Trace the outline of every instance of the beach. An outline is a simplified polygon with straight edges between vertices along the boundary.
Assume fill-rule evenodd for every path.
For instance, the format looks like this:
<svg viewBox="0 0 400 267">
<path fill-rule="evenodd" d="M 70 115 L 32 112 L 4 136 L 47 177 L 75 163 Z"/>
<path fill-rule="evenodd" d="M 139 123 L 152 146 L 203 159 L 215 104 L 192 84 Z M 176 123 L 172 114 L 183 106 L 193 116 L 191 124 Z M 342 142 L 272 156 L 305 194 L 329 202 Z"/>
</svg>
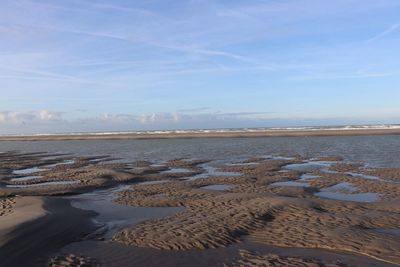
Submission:
<svg viewBox="0 0 400 267">
<path fill-rule="evenodd" d="M 156 1 L 100 0 L 0 0 L 0 214 L 0 267 L 389 267 L 400 266 L 400 73 L 400 0 L 369 1 L 267 0 L 246 1 L 208 0 Z"/>
<path fill-rule="evenodd" d="M 240 129 L 212 130 L 202 130 L 194 131 L 190 130 L 170 131 L 157 131 L 135 132 L 116 132 L 94 133 L 57 134 L 17 135 L 0 135 L 0 141 L 51 141 L 74 140 L 137 140 L 160 139 L 195 138 L 252 138 L 256 137 L 260 138 L 267 137 L 307 137 L 330 136 L 357 136 L 380 135 L 400 135 L 400 127 L 352 127 L 348 128 L 334 127 L 321 128 L 305 127 L 307 128 L 275 129 L 252 129 L 248 130 Z"/>
<path fill-rule="evenodd" d="M 400 167 L 393 156 L 400 144 L 396 135 L 387 136 L 313 137 L 286 137 L 282 139 L 252 138 L 172 140 L 92 141 L 5 142 L 0 144 L 0 201 L 0 260 L 4 266 L 242 266 L 400 266 Z M 358 142 L 370 145 L 361 147 Z"/>
</svg>

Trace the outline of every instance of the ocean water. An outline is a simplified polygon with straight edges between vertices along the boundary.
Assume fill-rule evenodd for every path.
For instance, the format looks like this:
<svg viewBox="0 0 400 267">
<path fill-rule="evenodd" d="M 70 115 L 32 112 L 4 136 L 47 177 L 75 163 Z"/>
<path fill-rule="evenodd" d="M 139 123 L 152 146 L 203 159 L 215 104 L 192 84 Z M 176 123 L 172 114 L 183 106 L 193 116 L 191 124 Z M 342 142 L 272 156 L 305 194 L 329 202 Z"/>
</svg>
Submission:
<svg viewBox="0 0 400 267">
<path fill-rule="evenodd" d="M 68 141 L 0 141 L 0 152 L 15 150 L 27 152 L 72 153 L 76 155 L 110 155 L 123 161 L 148 160 L 155 162 L 164 162 L 170 159 L 182 158 L 187 159 L 206 159 L 233 162 L 253 157 L 280 156 L 289 156 L 298 154 L 306 157 L 329 156 L 341 156 L 347 161 L 364 163 L 371 166 L 384 167 L 400 167 L 400 136 L 389 136 L 352 136 L 330 137 L 280 137 L 258 138 L 216 138 L 194 139 L 171 139 L 149 140 L 90 140 Z"/>
<path fill-rule="evenodd" d="M 100 135 L 98 136 L 105 135 L 132 134 L 142 135 L 145 134 L 168 134 L 191 133 L 228 133 L 243 132 L 284 131 L 307 131 L 330 130 L 350 130 L 393 129 L 400 129 L 400 124 L 378 124 L 374 125 L 348 125 L 326 126 L 308 126 L 302 127 L 298 126 L 292 127 L 269 127 L 247 128 L 232 128 L 210 129 L 192 129 L 170 130 L 160 130 L 138 131 L 121 131 L 99 132 L 67 132 L 51 133 L 29 134 L 28 135 L 38 136 L 61 135 Z M 5 136 L 22 136 L 26 134 L 2 134 Z"/>
</svg>

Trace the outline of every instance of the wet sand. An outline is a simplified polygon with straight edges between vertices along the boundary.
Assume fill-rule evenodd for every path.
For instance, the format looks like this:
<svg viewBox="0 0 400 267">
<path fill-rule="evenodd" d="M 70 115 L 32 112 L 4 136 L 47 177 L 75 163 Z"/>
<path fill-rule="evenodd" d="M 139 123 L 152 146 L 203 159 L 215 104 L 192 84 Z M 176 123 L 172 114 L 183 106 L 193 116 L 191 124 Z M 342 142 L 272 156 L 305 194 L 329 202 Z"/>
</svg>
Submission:
<svg viewBox="0 0 400 267">
<path fill-rule="evenodd" d="M 309 158 L 300 156 L 252 158 L 238 162 L 217 163 L 206 160 L 177 159 L 160 163 L 147 161 L 116 163 L 106 156 L 86 157 L 58 155 L 56 160 L 45 154 L 26 154 L 15 152 L 1 153 L 0 222 L 0 260 L 4 266 L 68 266 L 173 266 L 330 266 L 400 266 L 400 238 L 396 231 L 400 228 L 400 198 L 397 168 L 371 168 L 359 163 L 344 162 L 338 157 Z M 46 183 L 76 181 L 77 184 L 54 185 Z M 364 200 L 359 198 L 359 194 L 373 194 L 374 198 Z M 21 187 L 9 187 L 17 184 Z"/>
<path fill-rule="evenodd" d="M 242 172 L 243 176 L 213 177 L 202 180 L 169 183 L 167 187 L 160 185 L 149 185 L 126 191 L 120 192 L 117 202 L 129 205 L 152 206 L 183 206 L 187 208 L 186 212 L 163 219 L 149 221 L 122 231 L 115 235 L 113 240 L 131 246 L 153 248 L 164 250 L 190 250 L 197 249 L 204 250 L 225 247 L 239 242 L 246 236 L 258 243 L 283 247 L 319 248 L 354 253 L 393 264 L 400 264 L 400 239 L 395 236 L 383 236 L 365 229 L 396 229 L 400 228 L 399 201 L 397 186 L 386 186 L 386 181 L 369 180 L 348 175 L 324 173 L 319 170 L 325 163 L 311 162 L 306 164 L 319 167 L 308 168 L 298 163 L 304 159 L 295 158 L 291 160 L 272 160 L 258 161 L 256 165 L 230 166 L 220 167 L 226 171 Z M 355 182 L 362 192 L 367 187 L 389 202 L 380 201 L 372 204 L 319 199 L 314 197 L 322 186 L 301 187 L 297 186 L 276 186 L 276 181 L 300 180 L 301 172 L 287 170 L 283 173 L 281 168 L 292 165 L 319 176 L 311 182 L 323 181 L 330 185 L 345 181 Z M 223 182 L 236 186 L 226 192 L 212 192 L 198 188 L 199 185 L 210 184 L 219 184 Z"/>
<path fill-rule="evenodd" d="M 0 246 L 2 246 L 8 242 L 13 237 L 8 234 L 15 230 L 16 226 L 28 222 L 33 221 L 46 215 L 46 212 L 43 208 L 43 199 L 36 197 L 14 197 L 8 198 L 0 199 L 0 203 L 1 207 L 0 212 Z"/>
<path fill-rule="evenodd" d="M 184 267 L 191 266 L 195 267 L 208 266 L 294 266 L 320 266 L 324 267 L 341 266 L 359 266 L 392 267 L 397 265 L 388 264 L 373 260 L 366 257 L 359 256 L 346 253 L 337 253 L 327 250 L 317 249 L 282 248 L 254 243 L 243 239 L 243 242 L 225 247 L 206 250 L 187 250 L 183 251 L 171 250 L 163 250 L 148 248 L 134 247 L 112 242 L 108 243 L 95 241 L 88 241 L 72 244 L 64 248 L 62 252 L 65 254 L 77 254 L 81 253 L 97 259 L 101 266 L 119 266 L 123 267 L 138 266 L 159 267 L 157 266 L 174 267 Z M 257 265 L 251 264 L 247 264 L 247 262 L 254 262 L 255 255 L 261 255 L 265 258 L 261 261 L 258 260 Z M 276 265 L 276 258 L 285 259 L 284 264 Z M 320 265 L 306 264 L 310 262 L 319 264 Z M 247 251 L 248 254 L 244 254 L 242 250 Z M 333 263 L 338 263 L 338 265 L 330 265 Z M 296 264 L 286 264 L 296 262 Z M 293 257 L 296 261 L 292 261 Z M 285 258 L 292 258 L 288 260 Z"/>
<path fill-rule="evenodd" d="M 97 229 L 97 228 L 90 219 L 95 215 L 93 212 L 83 211 L 70 206 L 69 201 L 59 198 L 38 198 L 22 197 L 24 203 L 22 209 L 15 208 L 15 214 L 20 213 L 24 216 L 24 219 L 19 221 L 12 221 L 13 227 L 0 232 L 1 241 L 0 258 L 1 266 L 47 266 L 48 259 L 52 253 L 54 253 L 66 245 L 80 240 Z M 3 218 L 0 218 L 0 225 L 3 226 Z M 26 218 L 27 213 L 30 217 Z"/>
<path fill-rule="evenodd" d="M 202 132 L 192 133 L 188 132 L 176 133 L 137 133 L 97 134 L 89 134 L 65 135 L 61 134 L 53 135 L 36 135 L 14 136 L 0 136 L 0 141 L 50 141 L 73 140 L 135 140 L 158 139 L 192 138 L 232 138 L 255 137 L 300 137 L 305 136 L 309 137 L 314 136 L 356 136 L 379 135 L 400 135 L 400 129 L 359 129 L 339 130 L 325 129 L 317 130 L 306 130 L 268 130 L 258 131 L 256 130 L 251 132 L 238 130 L 233 132 Z"/>
</svg>

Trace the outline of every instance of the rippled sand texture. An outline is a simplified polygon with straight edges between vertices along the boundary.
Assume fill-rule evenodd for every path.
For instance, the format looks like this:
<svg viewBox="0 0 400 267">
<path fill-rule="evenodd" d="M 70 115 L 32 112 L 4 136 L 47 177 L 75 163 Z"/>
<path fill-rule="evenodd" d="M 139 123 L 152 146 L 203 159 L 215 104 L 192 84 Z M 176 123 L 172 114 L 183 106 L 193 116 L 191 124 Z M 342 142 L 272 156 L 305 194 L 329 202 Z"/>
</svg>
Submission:
<svg viewBox="0 0 400 267">
<path fill-rule="evenodd" d="M 51 259 L 50 260 L 48 264 L 49 267 L 92 267 L 99 266 L 94 259 L 88 258 L 83 256 L 79 256 L 70 254 L 71 255 L 62 255 L 55 257 Z"/>
<path fill-rule="evenodd" d="M 337 262 L 333 262 L 314 260 L 310 260 L 292 257 L 283 257 L 278 255 L 272 254 L 261 255 L 245 250 L 240 250 L 240 259 L 232 265 L 227 265 L 225 266 L 240 267 L 257 267 L 261 266 L 266 267 L 285 267 L 289 266 L 304 267 L 342 267 L 346 265 Z"/>
<path fill-rule="evenodd" d="M 120 232 L 114 238 L 115 241 L 122 242 L 126 244 L 152 248 L 176 250 L 203 249 L 222 247 L 240 241 L 241 237 L 253 229 L 261 227 L 270 217 L 268 212 L 272 205 L 278 205 L 275 200 L 269 201 L 245 195 L 228 194 L 228 195 L 215 196 L 210 199 L 200 199 L 187 204 L 187 211 L 177 215 L 168 218 L 155 221 L 150 221 Z"/>
<path fill-rule="evenodd" d="M 13 207 L 15 204 L 14 198 L 2 198 L 4 199 L 0 199 L 0 216 L 6 216 L 10 214 L 14 211 L 13 208 Z"/>
<path fill-rule="evenodd" d="M 43 153 L 21 154 L 14 152 L 10 152 L 0 154 L 0 171 L 0 196 L 21 195 L 59 195 L 71 193 L 79 193 L 96 189 L 102 187 L 109 187 L 120 183 L 146 181 L 169 179 L 174 179 L 199 174 L 201 171 L 197 166 L 205 161 L 187 161 L 173 160 L 158 166 L 153 166 L 151 162 L 141 161 L 130 163 L 112 163 L 108 161 L 116 160 L 105 156 L 80 157 L 57 155 L 51 155 Z M 177 167 L 185 171 L 174 172 Z"/>
<path fill-rule="evenodd" d="M 314 248 L 353 253 L 366 256 L 386 262 L 400 264 L 400 238 L 394 235 L 384 234 L 376 229 L 400 229 L 400 202 L 398 192 L 398 184 L 391 180 L 377 179 L 373 180 L 350 175 L 349 171 L 362 171 L 357 164 L 351 165 L 332 161 L 323 170 L 319 169 L 305 172 L 283 169 L 289 164 L 305 162 L 310 160 L 298 158 L 292 159 L 278 159 L 258 160 L 251 164 L 228 166 L 220 166 L 218 170 L 228 172 L 240 172 L 240 176 L 213 177 L 191 181 L 177 181 L 164 184 L 136 186 L 129 190 L 121 192 L 116 200 L 118 203 L 139 206 L 183 206 L 187 208 L 185 212 L 163 219 L 149 221 L 121 231 L 114 236 L 114 241 L 134 246 L 171 250 L 207 249 L 223 247 L 242 241 L 245 236 L 257 243 L 290 248 Z M 317 198 L 315 193 L 342 182 L 348 182 L 357 187 L 357 191 L 347 193 L 352 194 L 359 192 L 376 192 L 383 201 L 369 203 L 349 202 Z M 236 266 L 257 266 L 262 260 L 266 266 L 321 266 L 320 263 L 299 259 L 279 257 L 275 255 L 252 256 L 248 253 L 242 253 L 243 258 Z M 315 175 L 305 187 L 291 186 L 275 186 L 275 182 L 296 181 L 303 183 L 300 179 L 304 173 Z M 222 183 L 234 185 L 230 190 L 222 192 L 203 190 L 199 186 Z M 341 266 L 334 263 L 326 263 L 326 266 Z"/>
<path fill-rule="evenodd" d="M 305 205 L 293 204 L 277 209 L 272 213 L 274 220 L 264 227 L 255 231 L 250 234 L 250 238 L 257 242 L 283 247 L 293 247 L 316 248 L 330 249 L 338 251 L 346 251 L 366 255 L 370 257 L 395 263 L 400 263 L 400 239 L 393 236 L 386 236 L 373 232 L 372 229 L 377 228 L 400 228 L 400 216 L 398 212 L 389 213 L 380 211 L 378 207 L 362 206 L 350 204 L 334 205 L 329 202 L 321 203 L 314 207 L 312 204 L 306 202 Z"/>
<path fill-rule="evenodd" d="M 390 230 L 400 229 L 400 169 L 366 167 L 361 164 L 344 162 L 338 157 L 306 158 L 298 156 L 253 158 L 239 162 L 214 162 L 179 159 L 158 163 L 146 161 L 122 162 L 105 156 L 87 157 L 68 155 L 49 155 L 44 153 L 26 154 L 7 152 L 0 155 L 0 208 L 0 216 L 6 216 L 13 211 L 14 200 L 9 196 L 20 195 L 47 195 L 88 192 L 98 188 L 119 186 L 124 183 L 129 185 L 118 192 L 114 201 L 123 205 L 146 207 L 185 207 L 184 211 L 166 218 L 150 220 L 121 230 L 115 234 L 111 242 L 134 247 L 171 251 L 203 250 L 226 247 L 248 240 L 254 244 L 286 248 L 324 249 L 340 253 L 348 253 L 365 256 L 387 263 L 400 264 L 400 237 Z M 241 251 L 240 257 L 233 266 L 342 266 L 335 262 L 327 262 L 270 254 L 261 254 L 256 251 Z M 97 264 L 94 260 L 76 255 L 63 255 L 52 259 L 51 266 L 92 266 Z M 223 190 L 215 192 L 202 186 L 222 185 Z M 373 198 L 360 199 L 358 194 L 372 194 Z M 338 199 L 327 199 L 335 193 Z M 344 195 L 348 201 L 340 200 Z"/>
</svg>

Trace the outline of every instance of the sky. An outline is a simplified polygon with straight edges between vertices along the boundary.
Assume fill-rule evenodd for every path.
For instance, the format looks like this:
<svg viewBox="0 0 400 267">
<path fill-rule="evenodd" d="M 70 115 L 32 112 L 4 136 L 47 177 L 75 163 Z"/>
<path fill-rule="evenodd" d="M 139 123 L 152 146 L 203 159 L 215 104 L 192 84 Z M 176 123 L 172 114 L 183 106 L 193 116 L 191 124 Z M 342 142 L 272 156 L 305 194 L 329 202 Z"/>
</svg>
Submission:
<svg viewBox="0 0 400 267">
<path fill-rule="evenodd" d="M 249 127 L 273 127 L 321 125 L 400 123 L 400 0 L 182 0 L 176 1 L 162 0 L 0 0 L 0 134 L 76 132 Z"/>
</svg>

